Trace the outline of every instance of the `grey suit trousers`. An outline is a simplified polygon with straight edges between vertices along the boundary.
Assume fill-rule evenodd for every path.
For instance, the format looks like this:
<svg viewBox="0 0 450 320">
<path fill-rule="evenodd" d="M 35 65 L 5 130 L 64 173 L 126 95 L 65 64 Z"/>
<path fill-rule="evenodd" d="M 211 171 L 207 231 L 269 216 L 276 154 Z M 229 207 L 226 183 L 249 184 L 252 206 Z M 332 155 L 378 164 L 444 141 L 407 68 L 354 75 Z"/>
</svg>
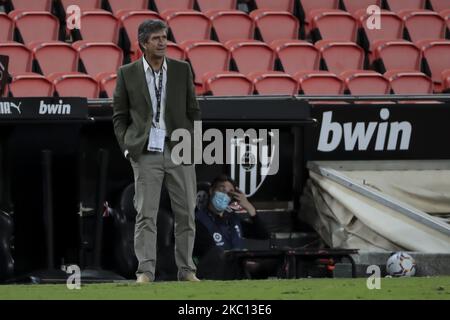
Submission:
<svg viewBox="0 0 450 320">
<path fill-rule="evenodd" d="M 135 188 L 134 204 L 137 212 L 135 231 L 134 246 L 139 265 L 136 274 L 146 274 L 151 280 L 155 279 L 157 227 L 157 214 L 159 207 L 160 194 L 163 182 L 168 190 L 175 221 L 174 229 L 175 237 L 175 261 L 177 265 L 179 276 L 189 272 L 195 272 L 196 268 L 192 258 L 195 235 L 195 210 L 196 188 L 196 177 L 194 165 L 176 165 L 172 162 L 169 147 L 166 141 L 164 153 L 152 152 L 142 154 L 137 162 L 130 160 L 134 172 Z"/>
</svg>

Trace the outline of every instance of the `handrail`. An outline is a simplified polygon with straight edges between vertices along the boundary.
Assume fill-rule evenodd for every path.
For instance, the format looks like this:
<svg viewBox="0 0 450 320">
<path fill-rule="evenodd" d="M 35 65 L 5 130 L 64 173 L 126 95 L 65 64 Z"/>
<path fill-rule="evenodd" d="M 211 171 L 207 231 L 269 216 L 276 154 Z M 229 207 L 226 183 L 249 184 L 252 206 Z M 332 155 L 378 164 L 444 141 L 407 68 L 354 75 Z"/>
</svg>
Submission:
<svg viewBox="0 0 450 320">
<path fill-rule="evenodd" d="M 364 101 L 368 100 L 383 101 L 394 101 L 417 100 L 425 101 L 430 100 L 434 101 L 439 100 L 450 101 L 450 94 L 437 94 L 415 95 L 406 95 L 329 95 L 325 96 L 313 95 L 297 95 L 293 96 L 281 95 L 259 95 L 237 96 L 197 96 L 197 101 L 236 100 L 264 100 L 268 99 L 275 100 L 287 100 L 310 101 Z M 114 99 L 110 98 L 103 98 L 99 99 L 88 99 L 88 106 L 103 106 L 112 105 Z"/>
</svg>

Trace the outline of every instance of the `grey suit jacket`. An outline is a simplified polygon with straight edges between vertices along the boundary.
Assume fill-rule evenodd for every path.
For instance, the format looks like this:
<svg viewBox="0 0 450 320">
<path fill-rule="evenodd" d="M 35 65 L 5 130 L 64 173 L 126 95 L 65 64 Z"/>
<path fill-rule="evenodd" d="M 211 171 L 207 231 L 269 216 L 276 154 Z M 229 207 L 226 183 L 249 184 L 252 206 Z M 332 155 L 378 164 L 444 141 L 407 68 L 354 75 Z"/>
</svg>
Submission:
<svg viewBox="0 0 450 320">
<path fill-rule="evenodd" d="M 120 67 L 117 74 L 117 81 L 114 93 L 113 112 L 113 119 L 114 131 L 122 152 L 128 151 L 131 158 L 136 162 L 146 147 L 153 115 L 153 110 L 145 75 L 142 58 L 132 63 Z M 166 58 L 167 64 L 166 103 L 164 119 L 169 137 L 175 129 L 181 128 L 188 129 L 193 135 L 194 121 L 201 119 L 201 113 L 195 95 L 192 72 L 188 63 L 172 59 Z"/>
</svg>

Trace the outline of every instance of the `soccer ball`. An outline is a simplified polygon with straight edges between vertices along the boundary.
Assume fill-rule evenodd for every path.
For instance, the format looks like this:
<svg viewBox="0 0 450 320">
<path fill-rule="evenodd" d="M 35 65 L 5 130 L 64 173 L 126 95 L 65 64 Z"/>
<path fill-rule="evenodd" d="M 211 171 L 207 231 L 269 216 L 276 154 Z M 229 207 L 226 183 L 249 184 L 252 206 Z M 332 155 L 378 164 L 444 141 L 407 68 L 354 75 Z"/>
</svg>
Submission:
<svg viewBox="0 0 450 320">
<path fill-rule="evenodd" d="M 387 261 L 386 268 L 387 273 L 392 276 L 401 277 L 407 277 L 414 276 L 416 271 L 416 264 L 414 259 L 408 254 L 404 252 L 397 252 L 390 256 Z"/>
</svg>

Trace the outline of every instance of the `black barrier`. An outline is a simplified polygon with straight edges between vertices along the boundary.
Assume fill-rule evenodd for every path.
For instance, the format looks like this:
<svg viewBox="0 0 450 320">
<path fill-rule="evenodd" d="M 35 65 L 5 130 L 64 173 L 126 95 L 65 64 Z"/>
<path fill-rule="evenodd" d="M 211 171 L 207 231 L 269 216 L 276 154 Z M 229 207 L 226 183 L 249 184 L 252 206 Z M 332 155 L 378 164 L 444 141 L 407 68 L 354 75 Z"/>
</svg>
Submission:
<svg viewBox="0 0 450 320">
<path fill-rule="evenodd" d="M 3 96 L 4 91 L 9 77 L 8 70 L 9 57 L 8 56 L 0 55 L 0 97 Z"/>
<path fill-rule="evenodd" d="M 450 119 L 450 104 L 416 104 L 361 105 L 314 105 L 311 109 L 312 117 L 318 120 L 319 125 L 307 128 L 306 135 L 306 148 L 305 152 L 307 160 L 379 160 L 428 159 L 450 159 L 450 148 L 447 141 L 450 136 L 450 127 L 448 123 Z"/>
<path fill-rule="evenodd" d="M 74 97 L 55 98 L 49 97 L 34 97 L 28 98 L 0 98 L 0 121 L 11 121 L 15 120 L 23 122 L 25 120 L 36 121 L 43 120 L 47 121 L 50 120 L 87 120 L 88 116 L 88 107 L 86 98 Z"/>
</svg>

